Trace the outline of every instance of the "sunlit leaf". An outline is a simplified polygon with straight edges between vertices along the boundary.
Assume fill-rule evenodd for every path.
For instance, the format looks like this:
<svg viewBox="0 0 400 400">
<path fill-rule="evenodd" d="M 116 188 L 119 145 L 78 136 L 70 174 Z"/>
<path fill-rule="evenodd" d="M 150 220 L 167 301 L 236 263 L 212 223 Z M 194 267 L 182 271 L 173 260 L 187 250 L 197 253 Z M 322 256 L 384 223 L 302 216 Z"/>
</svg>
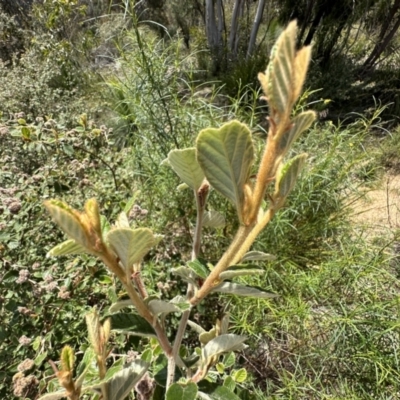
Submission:
<svg viewBox="0 0 400 400">
<path fill-rule="evenodd" d="M 207 268 L 206 263 L 201 260 L 197 259 L 193 261 L 189 261 L 187 264 L 190 269 L 199 277 L 203 279 L 206 279 L 210 272 L 211 271 Z"/>
<path fill-rule="evenodd" d="M 251 251 L 247 253 L 244 256 L 241 261 L 243 262 L 248 261 L 272 261 L 276 260 L 276 256 L 258 251 Z"/>
<path fill-rule="evenodd" d="M 117 228 L 109 231 L 107 238 L 109 244 L 118 256 L 121 262 L 125 268 L 131 268 L 134 263 L 140 262 L 147 253 L 155 244 L 155 239 L 153 234 L 150 229 L 144 228 L 133 229 L 123 228 Z"/>
<path fill-rule="evenodd" d="M 249 128 L 245 125 L 237 121 L 232 121 L 225 124 L 219 129 L 209 128 L 201 131 L 197 139 L 197 159 L 208 181 L 215 189 L 234 203 L 238 212 L 239 219 L 242 220 L 242 211 L 245 199 L 244 188 L 245 183 L 248 181 L 254 157 L 254 149 Z"/>
<path fill-rule="evenodd" d="M 89 247 L 89 239 L 86 231 L 76 211 L 71 208 L 66 204 L 60 201 L 56 200 L 50 200 L 44 202 L 47 209 L 51 215 L 53 219 L 69 237 L 79 244 L 85 247 Z"/>
<path fill-rule="evenodd" d="M 197 191 L 201 186 L 204 180 L 205 176 L 203 171 L 198 163 L 196 159 L 196 152 L 195 148 L 189 148 L 181 150 L 172 150 L 168 155 L 168 160 L 170 165 L 175 172 L 182 180 L 186 184 L 191 188 Z"/>
<path fill-rule="evenodd" d="M 221 273 L 220 272 L 219 278 L 222 280 L 232 279 L 236 277 L 247 275 L 260 275 L 264 274 L 265 270 L 261 267 L 259 267 L 255 265 L 236 265 L 230 267 L 226 270 Z"/>
<path fill-rule="evenodd" d="M 246 296 L 260 298 L 274 298 L 278 295 L 267 292 L 255 287 L 243 285 L 235 283 L 229 282 L 225 282 L 211 290 L 214 292 L 237 295 L 238 296 Z"/>
<path fill-rule="evenodd" d="M 239 335 L 233 334 L 223 334 L 209 341 L 206 345 L 202 350 L 202 359 L 208 366 L 209 361 L 215 357 L 227 352 L 243 350 L 245 347 L 244 343 L 246 339 L 246 336 Z"/>
<path fill-rule="evenodd" d="M 67 398 L 67 392 L 64 390 L 56 392 L 46 394 L 38 398 L 38 400 L 56 400 L 64 398 Z"/>
<path fill-rule="evenodd" d="M 302 170 L 306 160 L 307 154 L 303 153 L 291 159 L 279 168 L 276 177 L 275 189 L 274 198 L 280 202 L 283 202 L 289 194 L 293 188 L 297 180 L 298 176 Z"/>
<path fill-rule="evenodd" d="M 271 52 L 270 61 L 265 74 L 259 74 L 259 79 L 261 83 L 263 90 L 267 97 L 269 103 L 274 109 L 283 114 L 292 106 L 293 74 L 297 25 L 293 20 L 279 37 Z"/>
<path fill-rule="evenodd" d="M 65 255 L 76 254 L 81 254 L 87 252 L 86 248 L 79 244 L 74 240 L 73 239 L 69 239 L 69 240 L 63 242 L 59 244 L 54 247 L 48 252 L 46 256 L 49 257 L 61 256 Z"/>
</svg>

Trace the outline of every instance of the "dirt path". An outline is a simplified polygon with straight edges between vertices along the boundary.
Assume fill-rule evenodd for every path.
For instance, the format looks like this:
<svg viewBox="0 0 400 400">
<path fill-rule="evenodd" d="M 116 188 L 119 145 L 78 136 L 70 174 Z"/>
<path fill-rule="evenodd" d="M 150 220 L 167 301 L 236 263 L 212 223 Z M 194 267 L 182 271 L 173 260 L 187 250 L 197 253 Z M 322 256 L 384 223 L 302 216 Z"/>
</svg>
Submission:
<svg viewBox="0 0 400 400">
<path fill-rule="evenodd" d="M 383 179 L 379 188 L 368 192 L 365 199 L 357 201 L 353 207 L 354 213 L 353 218 L 354 222 L 367 230 L 369 235 L 377 236 L 381 234 L 386 234 L 390 231 L 400 229 L 400 175 L 391 175 L 387 174 Z"/>
</svg>

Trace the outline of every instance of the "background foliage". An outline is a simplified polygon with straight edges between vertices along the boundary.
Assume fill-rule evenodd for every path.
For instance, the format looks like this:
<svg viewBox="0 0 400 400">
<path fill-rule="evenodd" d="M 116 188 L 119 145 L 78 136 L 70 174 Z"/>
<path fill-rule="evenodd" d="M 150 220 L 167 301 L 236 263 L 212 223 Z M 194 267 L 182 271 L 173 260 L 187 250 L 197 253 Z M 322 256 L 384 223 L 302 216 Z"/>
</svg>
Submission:
<svg viewBox="0 0 400 400">
<path fill-rule="evenodd" d="M 223 35 L 211 46 L 211 34 L 220 21 L 210 26 L 205 23 L 209 10 L 202 2 L 148 1 L 6 1 L 0 1 L 0 166 L 0 397 L 34 399 L 47 388 L 48 377 L 53 373 L 46 360 L 56 359 L 63 344 L 75 345 L 79 357 L 87 346 L 84 316 L 94 304 L 103 310 L 120 288 L 92 258 L 80 256 L 55 261 L 44 257 L 47 251 L 63 238 L 44 213 L 43 200 L 56 196 L 81 209 L 85 199 L 95 196 L 111 219 L 131 201 L 135 205 L 130 216 L 137 226 L 148 226 L 166 236 L 148 260 L 162 260 L 162 268 L 145 271 L 145 277 L 155 290 L 178 294 L 184 286 L 169 272 L 189 256 L 194 209 L 189 192 L 174 190 L 179 182 L 169 169 L 159 165 L 170 149 L 190 145 L 198 131 L 207 126 L 218 126 L 235 116 L 250 124 L 257 144 L 267 128 L 265 103 L 260 100 L 255 74 L 265 67 L 269 48 L 286 22 L 297 17 L 300 27 L 299 44 L 314 43 L 314 62 L 307 83 L 313 90 L 299 102 L 298 110 L 311 106 L 319 110 L 321 119 L 294 151 L 308 150 L 312 157 L 290 201 L 290 207 L 282 210 L 257 243 L 257 249 L 276 254 L 277 260 L 265 265 L 265 275 L 251 282 L 281 295 L 272 301 L 214 298 L 198 307 L 198 320 L 210 326 L 224 309 L 230 309 L 233 331 L 250 335 L 250 349 L 215 374 L 216 382 L 222 382 L 232 369 L 246 368 L 250 375 L 239 386 L 248 388 L 255 398 L 342 399 L 386 399 L 400 390 L 397 355 L 399 350 L 398 313 L 399 268 L 398 231 L 373 242 L 350 223 L 350 204 L 379 178 L 386 167 L 398 171 L 399 131 L 396 127 L 398 114 L 398 30 L 400 18 L 400 2 L 385 0 L 352 2 L 232 1 L 210 2 L 218 15 L 217 3 L 224 7 Z M 204 239 L 210 259 L 217 258 L 236 227 L 229 225 L 217 233 L 207 232 Z M 113 337 L 115 357 L 123 357 L 147 344 L 124 336 Z M 223 211 L 228 222 L 233 219 L 231 206 L 212 194 L 211 207 Z M 253 49 L 248 52 L 255 19 L 261 4 L 264 10 Z M 239 7 L 238 19 L 233 18 L 235 7 Z"/>
</svg>

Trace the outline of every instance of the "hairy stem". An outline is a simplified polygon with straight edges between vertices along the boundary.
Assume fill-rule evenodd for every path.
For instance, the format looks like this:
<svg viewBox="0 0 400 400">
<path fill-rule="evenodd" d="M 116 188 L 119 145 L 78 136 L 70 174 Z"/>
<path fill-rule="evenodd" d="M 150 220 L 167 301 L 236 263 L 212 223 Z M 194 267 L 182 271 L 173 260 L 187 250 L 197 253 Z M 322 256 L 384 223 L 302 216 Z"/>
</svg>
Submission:
<svg viewBox="0 0 400 400">
<path fill-rule="evenodd" d="M 146 319 L 153 327 L 156 333 L 160 345 L 167 357 L 172 356 L 172 348 L 166 335 L 166 334 L 159 321 L 150 311 L 137 292 L 130 279 L 127 278 L 125 273 L 119 265 L 117 259 L 108 251 L 107 251 L 100 256 L 102 260 L 106 265 L 119 279 L 127 291 L 129 296 L 137 310 L 140 316 Z"/>
<path fill-rule="evenodd" d="M 194 191 L 196 202 L 197 215 L 196 218 L 196 224 L 194 234 L 192 254 L 191 259 L 193 260 L 197 259 L 200 253 L 201 243 L 201 237 L 205 207 L 208 191 L 208 187 L 204 190 Z M 191 309 L 190 309 L 183 312 L 173 346 L 172 353 L 172 360 L 168 359 L 168 365 L 167 388 L 173 383 L 175 376 L 175 361 L 178 357 L 179 348 L 180 348 L 190 315 Z M 192 284 L 188 284 L 187 293 L 187 299 L 190 301 L 193 296 L 194 288 Z"/>
</svg>

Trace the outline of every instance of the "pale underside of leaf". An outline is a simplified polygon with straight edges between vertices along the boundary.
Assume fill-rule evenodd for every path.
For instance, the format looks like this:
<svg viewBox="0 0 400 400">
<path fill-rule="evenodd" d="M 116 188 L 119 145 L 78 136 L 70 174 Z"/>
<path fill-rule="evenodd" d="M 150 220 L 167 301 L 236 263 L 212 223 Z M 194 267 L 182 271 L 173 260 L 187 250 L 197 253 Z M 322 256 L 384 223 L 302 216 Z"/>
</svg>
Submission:
<svg viewBox="0 0 400 400">
<path fill-rule="evenodd" d="M 134 263 L 139 263 L 147 252 L 155 245 L 155 239 L 153 233 L 147 228 L 130 229 L 124 228 L 118 228 L 110 230 L 107 236 L 107 240 L 112 248 L 119 257 L 122 264 L 125 268 L 131 268 Z"/>
<path fill-rule="evenodd" d="M 235 295 L 240 296 L 244 296 L 260 298 L 274 298 L 278 296 L 276 295 L 259 289 L 254 287 L 243 285 L 231 282 L 224 282 L 213 289 L 212 292 L 216 292 Z"/>
<path fill-rule="evenodd" d="M 204 214 L 202 224 L 203 222 L 203 226 L 208 227 L 215 228 L 223 228 L 226 224 L 226 222 L 224 216 L 220 213 L 216 211 L 212 210 L 211 210 L 209 211 L 208 211 Z"/>
<path fill-rule="evenodd" d="M 206 365 L 208 361 L 215 356 L 232 351 L 237 351 L 241 350 L 245 347 L 244 343 L 246 339 L 246 336 L 239 335 L 233 334 L 223 334 L 209 341 L 204 347 L 202 351 L 202 358 Z"/>
<path fill-rule="evenodd" d="M 69 240 L 63 242 L 59 244 L 54 247 L 48 252 L 46 256 L 48 257 L 52 257 L 68 255 L 73 254 L 81 254 L 87 252 L 86 248 L 79 244 L 74 240 L 73 239 L 69 239 Z"/>
<path fill-rule="evenodd" d="M 134 306 L 131 299 L 127 299 L 125 300 L 121 300 L 117 302 L 112 304 L 109 308 L 109 313 L 115 313 L 124 308 Z"/>
<path fill-rule="evenodd" d="M 303 168 L 307 156 L 306 152 L 291 159 L 286 163 L 280 167 L 277 173 L 275 188 L 274 198 L 280 201 L 284 201 L 287 197 L 293 188 L 297 180 L 298 176 Z"/>
<path fill-rule="evenodd" d="M 38 398 L 40 399 L 37 400 L 56 400 L 64 398 L 68 397 L 67 396 L 67 392 L 64 390 L 62 390 L 62 391 L 50 393 L 44 395 Z"/>
<path fill-rule="evenodd" d="M 45 202 L 46 207 L 51 215 L 53 219 L 70 238 L 74 240 L 79 244 L 85 247 L 89 247 L 89 241 L 84 228 L 79 219 L 74 213 L 72 209 L 63 203 L 56 201 L 53 200 Z"/>
<path fill-rule="evenodd" d="M 201 168 L 196 159 L 196 148 L 188 148 L 181 150 L 172 150 L 168 155 L 169 164 L 175 172 L 182 180 L 186 184 L 194 190 L 198 190 L 201 186 L 203 182 L 205 177 L 203 172 Z"/>
<path fill-rule="evenodd" d="M 250 252 L 246 253 L 241 261 L 243 262 L 248 261 L 272 261 L 276 260 L 276 256 L 266 253 L 258 251 L 248 251 Z"/>
<path fill-rule="evenodd" d="M 314 111 L 306 111 L 296 116 L 292 121 L 292 125 L 289 131 L 284 132 L 275 139 L 279 141 L 280 147 L 284 154 L 291 148 L 293 144 L 301 134 L 303 132 L 310 127 L 315 119 L 316 115 Z"/>
<path fill-rule="evenodd" d="M 266 76 L 268 88 L 267 97 L 270 104 L 278 111 L 283 114 L 292 106 L 292 99 L 293 67 L 295 55 L 295 45 L 297 26 L 296 22 L 292 21 L 278 39 L 271 54 L 271 60 L 267 70 Z"/>
</svg>

